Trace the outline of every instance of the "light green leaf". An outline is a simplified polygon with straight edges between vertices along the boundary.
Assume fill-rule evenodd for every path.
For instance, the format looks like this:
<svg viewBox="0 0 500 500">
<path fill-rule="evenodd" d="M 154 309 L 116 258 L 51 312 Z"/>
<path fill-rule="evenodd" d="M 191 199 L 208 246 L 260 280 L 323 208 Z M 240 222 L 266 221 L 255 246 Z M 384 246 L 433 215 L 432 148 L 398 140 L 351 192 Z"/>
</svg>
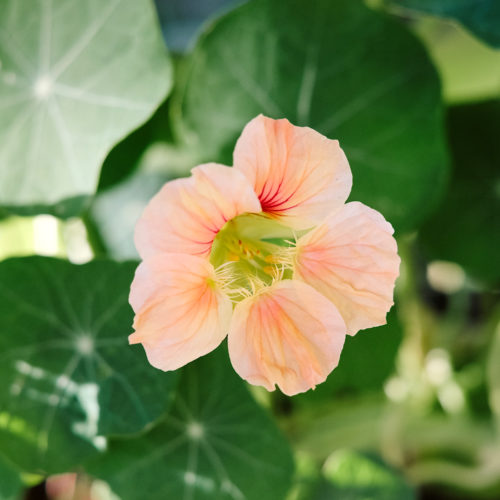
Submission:
<svg viewBox="0 0 500 500">
<path fill-rule="evenodd" d="M 313 500 L 328 500 L 337 498 L 344 500 L 416 500 L 416 494 L 413 488 L 405 482 L 403 478 L 384 464 L 378 459 L 373 458 L 348 450 L 338 450 L 329 457 L 324 466 L 324 473 L 325 479 L 313 497 Z"/>
<path fill-rule="evenodd" d="M 7 457 L 27 471 L 40 472 L 63 472 L 106 445 L 105 435 L 137 432 L 158 418 L 166 410 L 171 398 L 175 374 L 166 374 L 150 367 L 141 348 L 128 346 L 127 336 L 131 331 L 133 315 L 127 299 L 135 264 L 97 261 L 81 266 L 50 258 L 30 257 L 6 260 L 0 263 L 0 412 L 0 447 Z"/>
<path fill-rule="evenodd" d="M 88 466 L 88 472 L 108 482 L 115 493 L 127 500 L 201 499 L 212 500 L 283 500 L 290 485 L 292 470 L 292 460 L 287 443 L 270 419 L 249 395 L 244 383 L 231 368 L 225 348 L 208 355 L 185 367 L 172 410 L 163 422 L 146 435 L 136 439 L 112 440 L 106 454 Z"/>
<path fill-rule="evenodd" d="M 449 189 L 439 208 L 424 226 L 421 232 L 421 238 L 430 258 L 453 261 L 461 265 L 473 276 L 488 284 L 497 283 L 500 279 L 500 267 L 498 263 L 498 248 L 500 248 L 500 144 L 498 140 L 498 132 L 500 125 L 500 101 L 489 101 L 481 103 L 450 108 L 448 115 L 449 138 L 453 161 L 453 172 Z"/>
<path fill-rule="evenodd" d="M 412 229 L 432 210 L 442 191 L 446 169 L 439 82 L 434 68 L 419 41 L 403 27 L 385 15 L 367 10 L 361 2 L 349 0 L 311 0 L 255 0 L 238 8 L 208 27 L 195 48 L 187 65 L 184 85 L 180 85 L 172 114 L 179 132 L 192 148 L 204 151 L 207 159 L 230 162 L 235 141 L 245 124 L 259 113 L 275 118 L 287 117 L 295 125 L 308 125 L 329 137 L 339 139 L 353 168 L 354 184 L 351 199 L 361 201 L 379 210 L 400 230 Z"/>
<path fill-rule="evenodd" d="M 473 33 L 487 43 L 496 48 L 500 48 L 500 2 L 497 0 L 397 0 L 396 3 L 402 7 L 435 15 L 441 17 L 455 19 L 460 22 Z"/>
<path fill-rule="evenodd" d="M 152 3 L 148 0 L 84 0 L 6 0 L 0 3 L 0 139 L 2 146 L 0 156 L 0 205 L 15 211 L 51 211 L 60 216 L 79 212 L 86 196 L 94 194 L 101 165 L 107 153 L 116 142 L 147 119 L 164 98 L 171 86 L 171 67 L 163 43 Z M 68 198 L 79 201 L 68 206 L 55 205 Z"/>
</svg>

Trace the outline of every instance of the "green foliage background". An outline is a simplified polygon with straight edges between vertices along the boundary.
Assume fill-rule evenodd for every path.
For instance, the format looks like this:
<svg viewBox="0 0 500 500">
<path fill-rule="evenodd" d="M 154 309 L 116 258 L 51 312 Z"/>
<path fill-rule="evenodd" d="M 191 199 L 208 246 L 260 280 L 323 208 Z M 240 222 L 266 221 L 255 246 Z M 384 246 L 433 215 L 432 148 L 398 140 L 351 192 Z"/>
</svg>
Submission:
<svg viewBox="0 0 500 500">
<path fill-rule="evenodd" d="M 23 491 L 56 473 L 78 472 L 80 482 L 87 476 L 108 484 L 108 493 L 93 493 L 98 498 L 142 499 L 389 500 L 448 498 L 500 498 L 500 266 L 498 256 L 500 244 L 500 7 L 496 0 L 370 0 L 264 0 L 234 1 L 66 0 L 2 0 L 0 12 L 0 499 L 20 499 Z M 150 368 L 140 347 L 126 345 L 133 318 L 127 295 L 138 257 L 132 242 L 133 227 L 144 205 L 166 180 L 186 175 L 199 162 L 218 161 L 230 164 L 234 143 L 245 124 L 258 113 L 313 128 L 342 143 L 354 173 L 352 198 L 377 208 L 394 226 L 403 263 L 388 324 L 347 339 L 339 367 L 314 391 L 292 398 L 247 386 L 231 369 L 225 347 L 173 374 Z"/>
</svg>

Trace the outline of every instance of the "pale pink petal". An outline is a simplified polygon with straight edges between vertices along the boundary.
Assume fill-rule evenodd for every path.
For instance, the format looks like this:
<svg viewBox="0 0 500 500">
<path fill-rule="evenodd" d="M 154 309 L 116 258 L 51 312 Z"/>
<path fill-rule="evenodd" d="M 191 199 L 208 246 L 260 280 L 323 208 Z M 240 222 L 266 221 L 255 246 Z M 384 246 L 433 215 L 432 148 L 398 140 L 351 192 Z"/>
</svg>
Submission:
<svg viewBox="0 0 500 500">
<path fill-rule="evenodd" d="M 142 262 L 138 267 L 131 289 L 129 300 L 136 314 L 134 324 L 135 333 L 129 336 L 130 343 L 142 343 L 146 351 L 150 363 L 157 368 L 164 370 L 174 370 L 211 351 L 219 345 L 227 334 L 232 313 L 232 302 L 216 285 L 214 268 L 206 259 L 183 254 L 158 254 Z"/>
<path fill-rule="evenodd" d="M 324 381 L 330 372 L 337 366 L 345 337 L 345 325 L 334 305 L 311 287 L 298 281 L 284 280 L 273 285 L 255 296 L 247 298 L 236 306 L 231 324 L 228 340 L 229 352 L 232 364 L 237 373 L 251 384 L 260 385 L 271 391 L 278 385 L 282 392 L 288 395 L 293 395 L 307 390 Z"/>
<path fill-rule="evenodd" d="M 193 169 L 191 177 L 168 182 L 146 207 L 136 226 L 135 235 L 136 248 L 143 259 L 159 253 L 187 253 L 193 255 L 205 256 L 209 255 L 214 237 L 227 221 L 243 213 L 261 211 L 260 203 L 247 180 L 241 173 L 232 168 L 212 163 L 201 165 Z"/>
<path fill-rule="evenodd" d="M 393 229 L 380 213 L 358 202 L 351 202 L 333 214 L 322 224 L 298 240 L 294 278 L 300 279 L 309 284 L 328 298 L 336 305 L 346 322 L 348 334 L 354 335 L 358 330 L 381 325 L 386 323 L 386 314 L 393 304 L 393 293 L 395 281 L 399 273 L 400 258 L 397 254 L 397 244 L 392 235 Z"/>
<path fill-rule="evenodd" d="M 345 202 L 350 192 L 352 184 L 352 174 L 347 160 L 337 140 L 331 140 L 310 128 L 293 126 L 287 119 L 275 120 L 259 115 L 247 124 L 236 144 L 234 155 L 234 167 L 244 173 L 252 185 L 259 198 L 264 212 L 283 221 L 296 229 L 306 229 L 322 221 L 326 216 Z"/>
</svg>

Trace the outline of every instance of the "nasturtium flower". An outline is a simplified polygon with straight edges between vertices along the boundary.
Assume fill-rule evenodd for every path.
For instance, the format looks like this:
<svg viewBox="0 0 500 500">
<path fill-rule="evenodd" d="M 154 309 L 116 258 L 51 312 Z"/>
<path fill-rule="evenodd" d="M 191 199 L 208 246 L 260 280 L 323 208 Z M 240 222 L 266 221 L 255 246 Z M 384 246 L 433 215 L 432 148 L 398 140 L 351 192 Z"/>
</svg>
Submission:
<svg viewBox="0 0 500 500">
<path fill-rule="evenodd" d="M 130 301 L 135 313 L 134 332 L 130 337 L 130 343 L 143 343 L 150 364 L 162 370 L 174 370 L 213 350 L 227 337 L 230 358 L 236 372 L 250 383 L 274 390 L 276 384 L 287 396 L 303 392 L 321 383 L 338 364 L 346 334 L 353 335 L 359 330 L 384 324 L 393 302 L 393 291 L 400 264 L 392 227 L 380 213 L 358 202 L 346 202 L 352 186 L 351 169 L 338 141 L 329 139 L 309 128 L 293 126 L 287 119 L 275 120 L 260 115 L 247 124 L 236 144 L 232 167 L 211 163 L 194 167 L 191 177 L 168 182 L 148 204 L 136 226 L 135 243 L 142 260 L 131 287 Z"/>
</svg>

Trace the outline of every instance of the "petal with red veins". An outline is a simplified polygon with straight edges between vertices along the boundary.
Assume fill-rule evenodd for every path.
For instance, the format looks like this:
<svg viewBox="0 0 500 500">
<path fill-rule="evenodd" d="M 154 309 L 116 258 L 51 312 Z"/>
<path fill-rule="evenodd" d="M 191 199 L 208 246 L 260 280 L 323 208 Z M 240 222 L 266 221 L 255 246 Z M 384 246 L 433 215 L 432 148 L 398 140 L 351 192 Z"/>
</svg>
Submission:
<svg viewBox="0 0 500 500">
<path fill-rule="evenodd" d="M 395 281 L 399 274 L 400 259 L 398 255 L 392 227 L 380 213 L 358 202 L 351 202 L 333 214 L 322 224 L 298 240 L 294 276 L 312 286 L 335 304 L 345 320 L 348 334 L 354 335 L 358 330 L 381 325 L 386 323 L 386 314 L 393 304 L 393 293 Z"/>
<path fill-rule="evenodd" d="M 291 395 L 306 391 L 324 381 L 330 372 L 337 366 L 345 337 L 345 325 L 339 313 L 331 302 L 311 287 L 299 281 L 285 280 L 276 283 L 254 296 L 245 299 L 236 306 L 230 328 L 228 339 L 229 352 L 232 364 L 237 373 L 251 384 L 260 385 L 271 391 L 278 385 L 283 393 Z"/>
<path fill-rule="evenodd" d="M 134 328 L 135 332 L 128 337 L 131 344 L 143 343 L 149 361 L 154 367 L 164 370 L 174 370 L 211 351 L 219 345 L 227 334 L 232 313 L 232 302 L 216 285 L 216 279 L 213 267 L 206 259 L 184 254 L 162 254 L 151 257 L 140 264 L 131 287 L 129 300 L 135 312 Z"/>
<path fill-rule="evenodd" d="M 274 120 L 260 115 L 247 124 L 237 142 L 234 153 L 234 167 L 244 173 L 252 185 L 259 198 L 263 211 L 295 229 L 306 229 L 324 220 L 329 213 L 338 208 L 346 201 L 352 187 L 352 174 L 346 157 L 336 140 L 331 140 L 310 128 L 293 126 L 287 119 Z"/>
<path fill-rule="evenodd" d="M 211 163 L 193 168 L 191 177 L 168 182 L 153 198 L 146 207 L 136 226 L 135 233 L 135 245 L 141 257 L 146 258 L 159 253 L 184 253 L 201 256 L 209 256 L 215 236 L 227 221 L 243 213 L 257 213 L 261 211 L 260 203 L 247 180 L 242 174 L 233 168 Z"/>
</svg>

